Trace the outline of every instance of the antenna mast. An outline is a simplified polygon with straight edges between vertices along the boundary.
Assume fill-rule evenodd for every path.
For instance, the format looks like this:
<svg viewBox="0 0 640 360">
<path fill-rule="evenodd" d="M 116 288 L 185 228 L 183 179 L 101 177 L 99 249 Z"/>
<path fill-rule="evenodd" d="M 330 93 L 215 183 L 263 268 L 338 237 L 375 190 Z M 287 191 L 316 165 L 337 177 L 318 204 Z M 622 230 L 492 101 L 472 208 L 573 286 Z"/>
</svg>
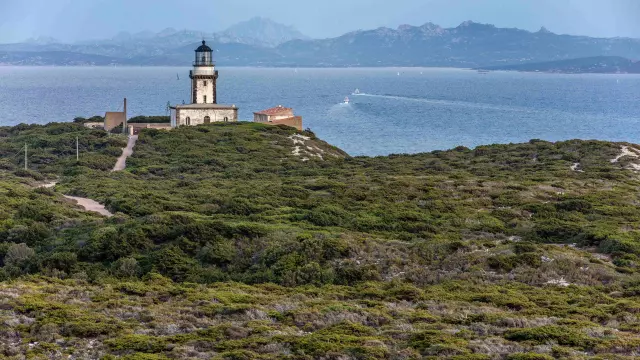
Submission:
<svg viewBox="0 0 640 360">
<path fill-rule="evenodd" d="M 27 143 L 25 143 L 25 166 L 24 164 L 25 170 L 28 170 L 28 166 L 27 161 L 28 161 L 27 150 Z"/>
</svg>

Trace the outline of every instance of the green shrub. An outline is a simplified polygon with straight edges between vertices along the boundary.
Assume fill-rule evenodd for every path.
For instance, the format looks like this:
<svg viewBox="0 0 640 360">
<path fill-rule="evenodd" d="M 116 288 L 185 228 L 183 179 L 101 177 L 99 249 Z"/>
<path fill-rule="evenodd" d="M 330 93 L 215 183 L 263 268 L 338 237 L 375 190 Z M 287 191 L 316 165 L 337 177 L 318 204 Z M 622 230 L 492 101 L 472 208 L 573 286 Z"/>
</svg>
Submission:
<svg viewBox="0 0 640 360">
<path fill-rule="evenodd" d="M 513 245 L 514 251 L 517 254 L 529 253 L 533 253 L 537 251 L 539 249 L 532 243 L 524 242 L 520 242 Z"/>
<path fill-rule="evenodd" d="M 151 256 L 151 263 L 160 273 L 178 281 L 186 279 L 189 274 L 197 270 L 196 264 L 197 264 L 195 260 L 189 257 L 178 247 L 173 244 L 155 252 Z"/>
<path fill-rule="evenodd" d="M 319 226 L 340 226 L 344 225 L 352 218 L 347 212 L 340 208 L 336 206 L 323 206 L 313 210 L 307 215 L 306 219 L 313 224 Z"/>
<path fill-rule="evenodd" d="M 119 330 L 119 326 L 110 323 L 98 322 L 92 319 L 85 319 L 87 320 L 73 321 L 64 324 L 63 329 L 63 334 L 66 336 L 73 336 L 83 338 L 93 338 L 102 335 L 114 335 Z"/>
<path fill-rule="evenodd" d="M 123 336 L 105 340 L 104 343 L 113 351 L 132 351 L 144 353 L 159 353 L 166 350 L 169 343 L 167 339 L 162 337 L 156 337 L 144 335 L 126 335 Z"/>
<path fill-rule="evenodd" d="M 509 340 L 516 341 L 529 341 L 538 344 L 544 344 L 550 341 L 554 341 L 561 345 L 571 346 L 583 348 L 592 348 L 597 342 L 593 339 L 588 337 L 575 329 L 565 326 L 553 326 L 551 325 L 534 328 L 524 329 L 512 329 L 507 331 L 504 337 Z"/>
<path fill-rule="evenodd" d="M 465 349 L 466 345 L 466 341 L 454 337 L 446 333 L 434 330 L 427 330 L 411 335 L 409 342 L 410 346 L 424 354 L 428 353 L 432 355 L 459 355 L 462 353 L 469 352 Z"/>
</svg>

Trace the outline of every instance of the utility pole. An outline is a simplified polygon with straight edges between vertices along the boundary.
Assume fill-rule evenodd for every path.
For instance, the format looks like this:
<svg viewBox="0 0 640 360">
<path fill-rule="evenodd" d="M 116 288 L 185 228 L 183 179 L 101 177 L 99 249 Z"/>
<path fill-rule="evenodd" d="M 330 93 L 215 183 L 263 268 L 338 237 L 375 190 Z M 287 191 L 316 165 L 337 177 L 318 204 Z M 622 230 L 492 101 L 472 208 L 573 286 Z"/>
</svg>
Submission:
<svg viewBox="0 0 640 360">
<path fill-rule="evenodd" d="M 28 162 L 27 153 L 27 143 L 25 143 L 25 166 L 24 164 L 25 170 L 28 170 L 27 160 Z"/>
<path fill-rule="evenodd" d="M 76 160 L 79 161 L 79 152 L 78 137 L 76 137 Z"/>
</svg>

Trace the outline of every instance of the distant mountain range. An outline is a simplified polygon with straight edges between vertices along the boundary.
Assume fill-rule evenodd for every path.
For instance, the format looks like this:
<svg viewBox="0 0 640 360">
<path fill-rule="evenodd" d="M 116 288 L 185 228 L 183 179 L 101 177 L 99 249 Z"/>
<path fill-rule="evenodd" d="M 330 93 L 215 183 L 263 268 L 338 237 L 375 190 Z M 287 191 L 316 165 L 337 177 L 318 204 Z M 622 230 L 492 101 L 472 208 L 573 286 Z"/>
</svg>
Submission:
<svg viewBox="0 0 640 360">
<path fill-rule="evenodd" d="M 238 43 L 262 47 L 274 47 L 292 40 L 308 40 L 309 37 L 301 33 L 296 28 L 277 23 L 269 19 L 257 17 L 247 21 L 236 24 L 225 31 L 215 35 L 214 40 L 223 43 Z"/>
<path fill-rule="evenodd" d="M 633 61 L 625 58 L 614 56 L 600 56 L 547 62 L 498 66 L 479 68 L 479 70 L 505 70 L 510 71 L 533 72 L 564 73 L 606 73 L 613 74 L 617 73 L 622 74 L 640 74 L 640 61 Z"/>
<path fill-rule="evenodd" d="M 143 32 L 134 34 L 121 33 L 110 39 L 70 44 L 62 44 L 50 38 L 41 38 L 21 43 L 0 45 L 0 64 L 30 65 L 188 65 L 192 62 L 193 52 L 203 37 L 214 46 L 217 64 L 224 66 L 306 66 L 310 67 L 387 66 L 431 66 L 472 68 L 524 64 L 606 56 L 640 59 L 640 40 L 627 38 L 598 38 L 555 34 L 544 28 L 534 32 L 511 28 L 498 28 L 492 25 L 467 21 L 454 28 L 446 28 L 430 23 L 420 26 L 402 25 L 396 29 L 386 28 L 355 31 L 335 38 L 323 39 L 310 39 L 295 29 L 263 18 L 255 18 L 218 33 L 205 33 L 197 31 L 168 29 L 158 33 Z"/>
</svg>

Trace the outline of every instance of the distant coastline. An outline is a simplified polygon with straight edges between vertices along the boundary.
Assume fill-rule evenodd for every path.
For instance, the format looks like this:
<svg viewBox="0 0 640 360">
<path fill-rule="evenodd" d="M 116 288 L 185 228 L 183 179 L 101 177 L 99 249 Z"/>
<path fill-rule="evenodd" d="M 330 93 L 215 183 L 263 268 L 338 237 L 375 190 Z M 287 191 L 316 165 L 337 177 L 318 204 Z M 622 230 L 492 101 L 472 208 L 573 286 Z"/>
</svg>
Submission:
<svg viewBox="0 0 640 360">
<path fill-rule="evenodd" d="M 614 75 L 636 75 L 640 74 L 640 68 L 636 68 L 629 66 L 622 67 L 615 65 L 607 66 L 602 68 L 573 66 L 572 63 L 583 59 L 575 59 L 565 61 L 497 66 L 477 67 L 433 66 L 408 66 L 386 65 L 375 66 L 367 65 L 360 66 L 346 65 L 304 65 L 300 66 L 290 65 L 254 65 L 220 64 L 217 66 L 226 68 L 267 69 L 352 69 L 356 70 L 377 69 L 395 69 L 400 70 L 405 69 L 409 70 L 424 69 L 454 70 L 478 72 L 480 73 L 503 72 L 537 73 L 544 74 L 591 74 Z M 117 68 L 184 68 L 184 65 L 146 65 L 126 64 L 108 65 L 86 64 L 16 64 L 0 63 L 0 68 L 20 67 L 25 68 Z"/>
<path fill-rule="evenodd" d="M 233 68 L 293 69 L 444 69 L 448 69 L 483 72 L 488 73 L 497 71 L 554 74 L 589 74 L 632 75 L 640 74 L 640 62 L 618 57 L 594 57 L 548 62 L 477 67 L 462 66 L 414 65 L 395 65 L 391 64 L 379 65 L 326 65 L 322 64 L 310 65 L 273 64 L 269 65 L 259 64 L 232 64 L 219 63 L 218 67 Z M 175 64 L 109 64 L 75 63 L 68 64 L 48 63 L 30 63 L 26 64 L 16 63 L 0 63 L 0 68 L 18 67 L 51 68 L 75 68 L 79 67 L 94 68 L 182 68 L 186 66 Z M 589 60 L 593 60 L 592 64 L 584 63 Z"/>
<path fill-rule="evenodd" d="M 640 74 L 640 62 L 621 57 L 611 56 L 599 56 L 546 62 L 523 64 L 497 66 L 481 67 L 474 69 L 480 71 L 509 71 L 543 73 L 574 74 Z"/>
</svg>

